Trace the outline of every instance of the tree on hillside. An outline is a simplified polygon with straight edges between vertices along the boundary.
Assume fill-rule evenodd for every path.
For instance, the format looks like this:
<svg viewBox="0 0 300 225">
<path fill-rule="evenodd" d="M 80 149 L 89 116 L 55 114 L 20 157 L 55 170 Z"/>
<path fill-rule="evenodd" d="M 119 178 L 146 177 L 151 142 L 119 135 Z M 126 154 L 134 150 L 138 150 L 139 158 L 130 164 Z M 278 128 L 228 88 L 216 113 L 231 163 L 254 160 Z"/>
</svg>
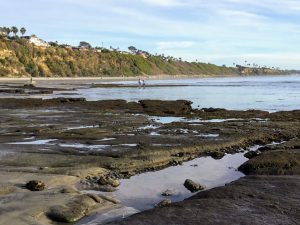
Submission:
<svg viewBox="0 0 300 225">
<path fill-rule="evenodd" d="M 129 46 L 128 49 L 130 51 L 134 54 L 137 52 L 137 48 L 133 46 Z"/>
<path fill-rule="evenodd" d="M 14 34 L 16 36 L 18 32 L 19 31 L 17 27 L 13 26 L 12 28 L 11 26 L 11 30 Z"/>
<path fill-rule="evenodd" d="M 5 36 L 6 34 L 6 32 L 4 27 L 0 27 L 0 34 L 1 36 Z"/>
<path fill-rule="evenodd" d="M 11 29 L 7 27 L 3 27 L 3 31 L 5 32 L 6 36 L 9 36 L 11 32 Z"/>
<path fill-rule="evenodd" d="M 79 44 L 79 48 L 83 48 L 88 49 L 92 48 L 91 44 L 87 43 L 89 42 L 81 41 Z"/>
<path fill-rule="evenodd" d="M 26 30 L 23 26 L 20 30 L 20 31 L 22 35 L 23 36 L 26 32 Z"/>
</svg>

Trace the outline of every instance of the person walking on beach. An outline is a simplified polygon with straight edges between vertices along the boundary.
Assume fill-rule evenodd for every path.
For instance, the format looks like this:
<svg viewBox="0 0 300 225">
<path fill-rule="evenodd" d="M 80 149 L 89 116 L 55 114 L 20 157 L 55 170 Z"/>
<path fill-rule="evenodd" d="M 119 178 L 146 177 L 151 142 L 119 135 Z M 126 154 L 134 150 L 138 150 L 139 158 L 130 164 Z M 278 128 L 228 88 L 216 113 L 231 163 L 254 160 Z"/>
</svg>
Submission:
<svg viewBox="0 0 300 225">
<path fill-rule="evenodd" d="M 142 83 L 141 79 L 139 78 L 138 82 L 138 86 L 141 87 Z"/>
<path fill-rule="evenodd" d="M 145 85 L 146 87 L 145 80 L 142 80 L 142 86 L 144 89 Z"/>
</svg>

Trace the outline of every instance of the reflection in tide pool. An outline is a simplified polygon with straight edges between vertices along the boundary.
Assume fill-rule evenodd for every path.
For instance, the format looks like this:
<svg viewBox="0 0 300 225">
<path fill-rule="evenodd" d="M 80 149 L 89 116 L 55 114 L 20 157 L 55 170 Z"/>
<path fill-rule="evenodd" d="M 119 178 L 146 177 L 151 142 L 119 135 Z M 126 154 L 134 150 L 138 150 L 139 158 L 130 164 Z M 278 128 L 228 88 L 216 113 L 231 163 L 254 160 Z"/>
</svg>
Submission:
<svg viewBox="0 0 300 225">
<path fill-rule="evenodd" d="M 227 183 L 238 179 L 244 175 L 235 169 L 239 167 L 239 166 L 248 160 L 248 159 L 243 156 L 244 153 L 239 153 L 232 155 L 228 154 L 220 160 L 216 160 L 210 157 L 203 157 L 187 162 L 183 163 L 183 165 L 170 167 L 159 171 L 149 172 L 134 176 L 129 179 L 121 180 L 121 185 L 118 191 L 111 193 L 100 193 L 115 197 L 120 200 L 122 205 L 140 210 L 144 210 L 152 208 L 160 201 L 166 198 L 160 194 L 168 189 L 173 191 L 175 194 L 169 197 L 173 201 L 180 201 L 188 197 L 192 196 L 192 193 L 183 186 L 185 179 L 191 179 L 204 185 L 208 188 L 211 188 L 223 185 Z"/>
<path fill-rule="evenodd" d="M 210 157 L 201 157 L 188 162 L 183 163 L 183 165 L 170 167 L 159 171 L 145 173 L 131 177 L 130 179 L 121 180 L 121 184 L 118 191 L 111 193 L 106 193 L 88 190 L 83 192 L 90 193 L 94 193 L 104 195 L 118 199 L 123 206 L 103 214 L 95 214 L 88 217 L 79 222 L 77 225 L 96 225 L 111 221 L 120 219 L 145 210 L 153 208 L 156 204 L 165 199 L 170 199 L 174 202 L 183 200 L 195 194 L 192 193 L 183 186 L 185 179 L 191 179 L 201 184 L 206 186 L 206 190 L 214 187 L 221 186 L 238 179 L 244 175 L 235 169 L 239 167 L 239 166 L 248 160 L 248 159 L 243 156 L 244 153 L 239 153 L 232 155 L 228 154 L 220 160 L 216 160 Z M 160 195 L 167 190 L 169 190 L 175 194 L 172 196 L 165 197 Z M 250 150 L 255 150 L 260 146 L 255 146 Z"/>
<path fill-rule="evenodd" d="M 147 173 L 135 176 L 128 180 L 122 180 L 122 184 L 119 191 L 114 194 L 120 199 L 123 204 L 127 206 L 133 207 L 139 210 L 143 210 L 151 208 L 166 197 L 161 196 L 161 193 L 168 189 L 174 191 L 176 195 L 169 197 L 174 201 L 179 201 L 191 196 L 192 195 L 183 185 L 185 179 L 191 179 L 204 185 L 208 188 L 216 187 L 240 178 L 243 174 L 237 171 L 235 169 L 247 160 L 241 153 L 233 155 L 227 155 L 220 160 L 216 160 L 210 157 L 203 157 L 187 162 L 180 166 L 171 167 L 160 171 Z"/>
</svg>

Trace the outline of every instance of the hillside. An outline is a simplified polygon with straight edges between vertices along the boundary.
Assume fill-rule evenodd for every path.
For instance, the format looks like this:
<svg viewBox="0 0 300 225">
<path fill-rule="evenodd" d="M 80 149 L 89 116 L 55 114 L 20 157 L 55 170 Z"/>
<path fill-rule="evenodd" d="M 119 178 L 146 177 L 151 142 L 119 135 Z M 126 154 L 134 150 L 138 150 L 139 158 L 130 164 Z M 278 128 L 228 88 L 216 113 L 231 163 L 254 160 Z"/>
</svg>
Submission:
<svg viewBox="0 0 300 225">
<path fill-rule="evenodd" d="M 85 77 L 114 76 L 127 76 L 150 75 L 164 74 L 169 75 L 199 75 L 203 74 L 210 75 L 236 75 L 242 73 L 241 69 L 228 67 L 222 67 L 211 64 L 192 62 L 186 62 L 178 60 L 167 60 L 160 56 L 150 56 L 147 58 L 137 55 L 120 53 L 116 51 L 110 51 L 100 52 L 95 49 L 74 49 L 66 47 L 53 46 L 49 47 L 39 47 L 29 43 L 27 39 L 15 38 L 14 40 L 3 38 L 0 41 L 0 77 L 27 77 L 31 76 L 38 77 Z M 246 74 L 277 73 L 282 73 L 282 71 L 270 70 L 266 71 L 256 69 L 256 71 L 248 68 Z"/>
</svg>

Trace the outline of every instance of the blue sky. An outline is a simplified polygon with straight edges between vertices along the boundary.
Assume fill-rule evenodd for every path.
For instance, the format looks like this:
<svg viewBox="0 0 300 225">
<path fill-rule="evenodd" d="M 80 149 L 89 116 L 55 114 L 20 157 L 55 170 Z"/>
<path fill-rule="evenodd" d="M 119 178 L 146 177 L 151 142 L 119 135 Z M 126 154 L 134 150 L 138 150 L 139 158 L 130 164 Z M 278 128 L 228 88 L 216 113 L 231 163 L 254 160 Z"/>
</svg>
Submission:
<svg viewBox="0 0 300 225">
<path fill-rule="evenodd" d="M 105 47 L 119 47 L 125 50 L 128 46 L 133 45 L 140 49 L 146 50 L 152 53 L 163 53 L 183 58 L 190 61 L 198 59 L 199 61 L 230 65 L 234 62 L 241 63 L 245 61 L 271 66 L 280 66 L 281 68 L 300 69 L 300 0 L 105 0 L 1 0 L 0 5 L 1 12 L 0 19 L 0 26 L 26 26 L 29 35 L 33 33 L 48 41 L 56 41 L 76 45 L 83 40 L 90 42 L 94 46 L 102 46 L 102 41 Z"/>
</svg>

